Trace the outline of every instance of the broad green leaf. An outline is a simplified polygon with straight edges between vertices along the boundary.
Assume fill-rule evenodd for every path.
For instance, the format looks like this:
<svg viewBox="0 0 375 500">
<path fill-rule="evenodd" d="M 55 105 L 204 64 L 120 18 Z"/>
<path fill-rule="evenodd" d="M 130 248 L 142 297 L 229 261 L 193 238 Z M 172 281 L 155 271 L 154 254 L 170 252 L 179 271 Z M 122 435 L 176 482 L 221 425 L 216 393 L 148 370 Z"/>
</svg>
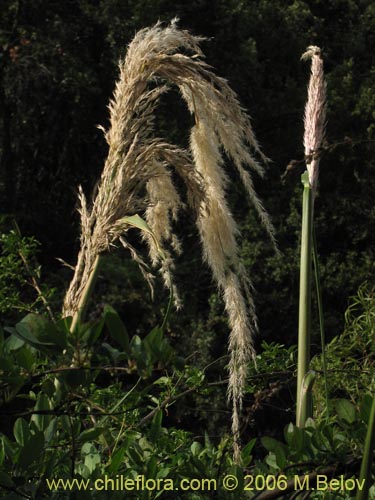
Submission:
<svg viewBox="0 0 375 500">
<path fill-rule="evenodd" d="M 52 415 L 44 414 L 35 414 L 31 417 L 31 421 L 33 421 L 38 429 L 39 430 L 44 432 L 52 418 Z M 48 397 L 44 393 L 40 393 L 34 409 L 37 411 L 48 411 L 51 409 Z"/>
<path fill-rule="evenodd" d="M 14 463 L 15 463 L 18 453 L 20 446 L 18 443 L 11 440 L 5 436 L 3 434 L 2 438 L 2 441 L 4 446 L 5 454 L 8 458 L 9 457 L 13 464 Z"/>
<path fill-rule="evenodd" d="M 191 444 L 190 449 L 193 456 L 197 456 L 200 453 L 201 449 L 202 448 L 200 443 L 195 441 Z"/>
<path fill-rule="evenodd" d="M 280 469 L 283 469 L 286 464 L 286 454 L 284 445 L 278 441 L 272 438 L 266 436 L 261 438 L 261 442 L 264 447 L 275 455 L 275 459 L 277 464 Z"/>
<path fill-rule="evenodd" d="M 93 346 L 101 334 L 105 323 L 105 318 L 103 317 L 102 319 L 94 324 L 88 326 L 81 338 L 82 342 L 89 346 Z"/>
<path fill-rule="evenodd" d="M 33 462 L 38 462 L 44 449 L 45 444 L 44 433 L 42 432 L 36 432 L 33 436 L 32 434 L 21 449 L 19 456 L 17 461 L 20 467 L 26 468 Z"/>
<path fill-rule="evenodd" d="M 85 430 L 79 435 L 78 440 L 83 443 L 84 443 L 97 439 L 106 429 L 103 427 L 96 427 L 89 429 Z"/>
<path fill-rule="evenodd" d="M 49 423 L 47 427 L 44 432 L 46 444 L 50 443 L 53 439 L 55 437 L 57 428 L 58 420 L 56 417 L 53 417 L 53 418 Z"/>
<path fill-rule="evenodd" d="M 41 386 L 41 390 L 51 398 L 56 394 L 56 387 L 52 380 L 50 379 L 45 379 L 42 384 Z"/>
<path fill-rule="evenodd" d="M 104 309 L 104 317 L 105 323 L 108 329 L 111 336 L 122 348 L 126 353 L 129 353 L 129 339 L 128 335 L 127 330 L 123 322 L 115 310 L 110 306 L 106 305 Z"/>
<path fill-rule="evenodd" d="M 267 451 L 272 451 L 274 452 L 281 444 L 281 443 L 273 438 L 266 436 L 265 436 L 261 438 L 261 442 L 264 447 L 265 447 Z"/>
<path fill-rule="evenodd" d="M 35 357 L 33 353 L 28 346 L 24 345 L 23 347 L 16 352 L 16 358 L 19 364 L 22 368 L 24 368 L 29 371 L 31 370 L 36 361 Z"/>
<path fill-rule="evenodd" d="M 276 460 L 276 456 L 275 453 L 271 452 L 265 457 L 265 462 L 271 467 L 275 469 L 278 469 L 279 467 Z"/>
<path fill-rule="evenodd" d="M 83 463 L 79 463 L 76 468 L 76 472 L 81 476 L 86 479 L 89 478 L 89 477 L 91 473 L 90 469 L 84 464 Z M 81 493 L 80 492 L 80 497 L 82 497 Z"/>
<path fill-rule="evenodd" d="M 89 470 L 91 474 L 96 468 L 99 463 L 100 465 L 101 459 L 100 455 L 95 447 L 92 443 L 85 443 L 82 447 L 82 455 L 84 459 L 84 464 Z"/>
<path fill-rule="evenodd" d="M 161 328 L 159 327 L 154 327 L 148 334 L 145 338 L 145 342 L 150 345 L 150 347 L 156 349 L 154 350 L 159 350 L 163 337 L 163 332 Z"/>
<path fill-rule="evenodd" d="M 28 326 L 24 324 L 18 323 L 16 326 L 16 330 L 14 334 L 22 340 L 33 347 L 37 349 L 39 349 L 45 347 L 54 347 L 54 344 L 50 342 L 45 342 L 38 340 L 38 338 L 29 330 Z"/>
<path fill-rule="evenodd" d="M 34 342 L 36 338 L 36 344 L 57 346 L 61 348 L 67 347 L 67 342 L 66 333 L 63 331 L 58 329 L 55 324 L 43 316 L 32 313 L 30 313 L 22 319 L 16 326 L 16 330 L 22 336 L 28 338 Z"/>
<path fill-rule="evenodd" d="M 241 452 L 242 463 L 246 468 L 250 463 L 252 458 L 251 453 L 256 443 L 257 439 L 253 438 L 254 439 L 250 440 L 248 444 L 243 448 Z"/>
<path fill-rule="evenodd" d="M 26 442 L 27 442 L 31 435 L 31 433 L 29 425 L 23 418 L 18 418 L 15 423 L 14 425 L 14 429 L 13 430 L 16 441 L 20 446 L 24 446 Z"/>
<path fill-rule="evenodd" d="M 156 478 L 166 478 L 170 472 L 170 468 L 166 467 L 163 468 L 157 472 Z"/>
<path fill-rule="evenodd" d="M 116 450 L 116 452 L 112 455 L 110 464 L 107 468 L 108 473 L 111 474 L 115 474 L 118 470 L 120 466 L 124 459 L 125 454 L 125 450 L 122 446 L 120 449 Z"/>
<path fill-rule="evenodd" d="M 290 447 L 291 447 L 293 451 L 298 451 L 296 452 L 302 451 L 304 439 L 303 438 L 303 431 L 292 423 L 289 423 L 289 424 L 284 434 L 285 434 L 285 439 Z"/>
<path fill-rule="evenodd" d="M 25 344 L 25 340 L 21 339 L 17 334 L 16 329 L 13 327 L 6 327 L 5 330 L 12 334 L 11 335 L 11 336 L 6 339 L 5 343 L 5 347 L 7 351 L 15 351 L 19 349 Z"/>
<path fill-rule="evenodd" d="M 351 424 L 355 422 L 356 418 L 356 410 L 354 406 L 351 402 L 346 399 L 337 399 L 335 402 L 335 406 L 337 414 L 340 420 L 341 420 L 349 424 Z"/>
</svg>

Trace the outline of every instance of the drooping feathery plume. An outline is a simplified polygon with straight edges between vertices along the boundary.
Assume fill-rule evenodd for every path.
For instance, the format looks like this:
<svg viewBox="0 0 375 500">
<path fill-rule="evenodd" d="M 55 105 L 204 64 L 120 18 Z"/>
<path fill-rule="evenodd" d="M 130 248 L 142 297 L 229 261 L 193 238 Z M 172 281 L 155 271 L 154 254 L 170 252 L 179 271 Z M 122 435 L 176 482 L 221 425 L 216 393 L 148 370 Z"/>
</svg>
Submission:
<svg viewBox="0 0 375 500">
<path fill-rule="evenodd" d="M 198 43 L 203 39 L 177 28 L 175 21 L 165 28 L 159 23 L 149 29 L 140 30 L 129 46 L 126 57 L 120 64 L 120 76 L 110 106 L 110 127 L 106 134 L 109 150 L 96 195 L 90 210 L 81 190 L 81 247 L 74 276 L 64 301 L 64 315 L 74 315 L 77 311 L 99 255 L 119 241 L 130 250 L 149 280 L 149 272 L 146 264 L 127 240 L 126 234 L 130 227 L 126 217 L 141 213 L 152 231 L 143 233 L 148 245 L 150 260 L 155 267 L 159 265 L 166 286 L 173 287 L 170 276 L 173 265 L 173 251 L 178 252 L 182 249 L 173 229 L 173 222 L 177 220 L 179 210 L 184 206 L 179 193 L 173 182 L 173 168 L 186 184 L 188 204 L 195 213 L 205 258 L 223 296 L 231 330 L 229 344 L 230 355 L 228 396 L 233 405 L 232 429 L 235 442 L 234 450 L 235 458 L 239 462 L 239 419 L 248 365 L 253 355 L 253 336 L 257 329 L 256 318 L 251 295 L 251 284 L 240 261 L 236 237 L 239 230 L 226 202 L 227 177 L 224 170 L 224 154 L 231 159 L 262 221 L 275 244 L 273 228 L 268 216 L 255 191 L 248 166 L 262 176 L 265 158 L 254 136 L 249 118 L 240 105 L 236 96 L 225 80 L 215 75 L 205 62 Z M 154 136 L 153 117 L 160 96 L 168 91 L 169 85 L 177 86 L 195 120 L 191 133 L 190 150 L 183 149 Z M 259 161 L 254 158 L 253 151 L 257 154 Z"/>
<path fill-rule="evenodd" d="M 304 60 L 311 58 L 311 74 L 308 87 L 308 97 L 305 109 L 304 124 L 304 141 L 305 155 L 310 185 L 315 196 L 319 173 L 319 165 L 321 148 L 324 140 L 326 123 L 326 83 L 324 77 L 323 61 L 320 48 L 316 46 L 309 46 L 307 50 L 301 57 Z"/>
</svg>

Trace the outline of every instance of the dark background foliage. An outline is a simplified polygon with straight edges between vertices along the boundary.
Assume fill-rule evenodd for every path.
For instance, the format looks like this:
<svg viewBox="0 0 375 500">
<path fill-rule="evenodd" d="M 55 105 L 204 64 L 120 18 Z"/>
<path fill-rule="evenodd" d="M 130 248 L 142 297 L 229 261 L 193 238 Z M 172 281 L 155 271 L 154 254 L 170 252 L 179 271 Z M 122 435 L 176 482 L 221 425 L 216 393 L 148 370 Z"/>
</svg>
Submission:
<svg viewBox="0 0 375 500">
<path fill-rule="evenodd" d="M 40 259 L 44 279 L 56 286 L 61 298 L 72 274 L 55 259 L 61 258 L 74 265 L 79 243 L 79 221 L 76 209 L 77 185 L 82 184 L 87 194 L 93 190 L 106 155 L 106 143 L 96 124 L 108 125 L 107 105 L 117 77 L 117 62 L 138 29 L 152 25 L 158 20 L 166 22 L 177 16 L 181 27 L 208 38 L 202 45 L 209 64 L 228 80 L 251 115 L 255 132 L 266 154 L 271 160 L 266 181 L 256 179 L 256 185 L 274 222 L 282 256 L 277 257 L 233 173 L 230 194 L 233 211 L 243 230 L 241 244 L 244 259 L 255 286 L 261 338 L 290 344 L 295 343 L 298 284 L 298 259 L 302 161 L 286 172 L 290 160 L 303 160 L 303 112 L 310 65 L 299 60 L 308 45 L 315 44 L 323 48 L 328 86 L 328 112 L 327 143 L 322 157 L 319 194 L 316 205 L 316 220 L 328 338 L 340 333 L 348 298 L 364 280 L 373 280 L 374 260 L 375 125 L 374 62 L 375 5 L 369 0 L 295 1 L 243 0 L 138 1 L 130 0 L 1 0 L 0 43 L 0 212 L 19 224 L 22 234 L 35 236 L 41 243 Z M 198 350 L 202 364 L 225 353 L 227 329 L 222 309 L 207 269 L 200 262 L 200 246 L 191 220 L 187 214 L 179 221 L 186 251 L 177 266 L 177 276 L 186 306 L 181 313 L 173 315 L 169 335 L 178 339 L 182 349 Z M 91 314 L 108 301 L 124 316 L 130 331 L 145 331 L 158 320 L 158 309 L 165 307 L 167 296 L 162 290 L 158 290 L 155 307 L 150 304 L 147 290 L 126 255 L 116 252 L 105 262 Z M 174 92 L 161 105 L 158 122 L 161 133 L 186 145 L 190 117 Z"/>
</svg>

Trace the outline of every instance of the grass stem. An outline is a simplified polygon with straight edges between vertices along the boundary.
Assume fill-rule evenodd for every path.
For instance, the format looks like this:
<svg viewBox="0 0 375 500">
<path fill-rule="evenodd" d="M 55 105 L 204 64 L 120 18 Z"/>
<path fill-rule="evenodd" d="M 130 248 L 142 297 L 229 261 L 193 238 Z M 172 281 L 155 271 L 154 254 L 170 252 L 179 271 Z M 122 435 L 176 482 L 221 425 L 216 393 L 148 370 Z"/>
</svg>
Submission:
<svg viewBox="0 0 375 500">
<path fill-rule="evenodd" d="M 367 500 L 369 496 L 369 490 L 372 476 L 371 471 L 373 463 L 373 457 L 375 445 L 375 396 L 373 399 L 366 438 L 365 443 L 364 453 L 362 461 L 360 473 L 359 484 L 363 483 L 363 487 L 357 491 L 356 500 Z"/>
<path fill-rule="evenodd" d="M 302 388 L 304 379 L 309 369 L 310 358 L 311 328 L 311 283 L 312 261 L 312 235 L 313 213 L 313 201 L 312 190 L 309 181 L 308 174 L 306 171 L 301 178 L 304 188 L 303 193 L 302 216 L 301 251 L 300 264 L 300 283 L 299 306 L 298 343 L 298 359 L 297 382 L 297 414 L 296 425 L 299 427 L 304 427 L 305 421 L 311 414 L 311 407 L 310 396 L 302 397 Z"/>
<path fill-rule="evenodd" d="M 98 275 L 100 264 L 100 255 L 98 254 L 95 259 L 93 267 L 90 276 L 82 293 L 78 306 L 76 313 L 74 314 L 70 330 L 72 334 L 76 331 L 77 325 L 82 322 L 86 313 L 88 304 L 92 294 Z"/>
<path fill-rule="evenodd" d="M 315 278 L 318 306 L 319 320 L 321 339 L 322 358 L 323 370 L 324 381 L 325 387 L 326 411 L 326 416 L 328 420 L 329 417 L 329 405 L 328 398 L 329 394 L 328 390 L 327 369 L 326 347 L 324 323 L 322 294 L 321 287 L 320 272 L 318 256 L 317 249 L 317 242 L 316 235 L 315 226 L 313 223 L 312 233 L 313 231 L 313 257 Z"/>
<path fill-rule="evenodd" d="M 297 424 L 299 427 L 303 427 L 307 419 L 312 416 L 312 401 L 311 394 L 312 388 L 316 378 L 316 372 L 312 371 L 306 372 L 306 374 L 302 382 L 299 395 L 300 397 L 299 401 L 299 405 L 297 405 Z M 299 421 L 303 424 L 298 424 Z"/>
</svg>

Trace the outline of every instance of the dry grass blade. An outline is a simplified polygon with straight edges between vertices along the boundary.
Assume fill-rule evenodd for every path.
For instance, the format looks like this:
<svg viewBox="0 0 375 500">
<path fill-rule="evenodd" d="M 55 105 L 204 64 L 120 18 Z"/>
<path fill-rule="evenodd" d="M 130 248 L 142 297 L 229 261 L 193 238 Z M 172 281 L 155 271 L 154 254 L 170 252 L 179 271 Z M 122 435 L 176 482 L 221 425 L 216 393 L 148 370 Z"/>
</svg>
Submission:
<svg viewBox="0 0 375 500">
<path fill-rule="evenodd" d="M 229 395 L 234 407 L 232 427 L 235 438 L 235 458 L 239 461 L 239 416 L 246 377 L 246 368 L 253 354 L 252 339 L 257 327 L 250 284 L 240 260 L 236 238 L 238 229 L 226 201 L 227 176 L 224 171 L 224 154 L 232 160 L 261 219 L 274 242 L 273 227 L 255 191 L 248 167 L 263 176 L 263 164 L 266 160 L 256 140 L 248 116 L 241 107 L 236 96 L 224 79 L 217 77 L 203 60 L 199 44 L 202 39 L 178 28 L 174 22 L 165 28 L 159 23 L 151 28 L 140 31 L 129 46 L 125 59 L 120 62 L 120 74 L 110 106 L 110 128 L 105 134 L 109 148 L 108 157 L 103 170 L 96 197 L 89 210 L 84 195 L 80 191 L 82 228 L 81 247 L 75 273 L 64 302 L 64 315 L 75 314 L 97 256 L 119 241 L 129 249 L 145 270 L 145 264 L 126 240 L 126 226 L 122 222 L 125 217 L 143 212 L 146 221 L 157 241 L 145 231 L 144 236 L 148 244 L 150 260 L 154 266 L 160 266 L 166 286 L 173 286 L 169 272 L 173 268 L 172 251 L 181 252 L 180 244 L 172 229 L 183 204 L 171 174 L 172 167 L 185 183 L 189 207 L 194 211 L 203 247 L 204 256 L 223 295 L 231 329 L 229 348 L 231 353 Z M 154 137 L 153 116 L 160 96 L 168 91 L 169 85 L 177 86 L 190 111 L 195 117 L 195 126 L 191 129 L 191 150 L 185 150 Z M 160 248 L 165 258 L 160 259 Z"/>
</svg>

